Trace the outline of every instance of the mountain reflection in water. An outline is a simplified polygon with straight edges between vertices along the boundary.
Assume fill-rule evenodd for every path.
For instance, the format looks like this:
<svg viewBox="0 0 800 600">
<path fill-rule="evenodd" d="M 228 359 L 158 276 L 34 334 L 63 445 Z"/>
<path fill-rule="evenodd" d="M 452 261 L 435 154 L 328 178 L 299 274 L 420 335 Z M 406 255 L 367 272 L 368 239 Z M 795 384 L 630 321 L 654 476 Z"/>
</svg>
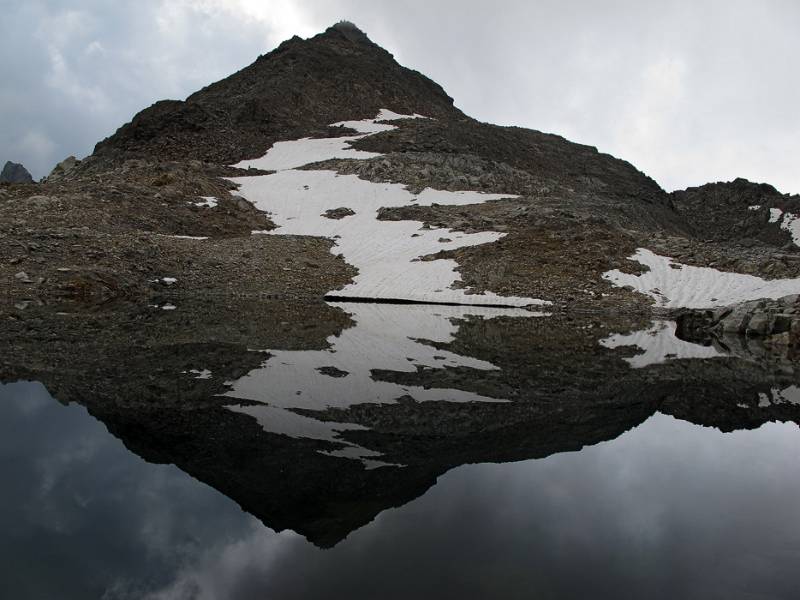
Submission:
<svg viewBox="0 0 800 600">
<path fill-rule="evenodd" d="M 333 303 L 353 317 L 355 325 L 330 338 L 328 349 L 307 351 L 268 351 L 270 356 L 260 368 L 233 382 L 226 396 L 260 403 L 228 406 L 232 411 L 253 416 L 266 431 L 296 437 L 324 440 L 345 445 L 342 449 L 325 452 L 329 455 L 361 460 L 367 468 L 392 465 L 376 460 L 380 453 L 350 443 L 338 436 L 341 431 L 366 429 L 363 425 L 325 421 L 299 414 L 298 410 L 324 411 L 329 408 L 343 409 L 360 404 L 394 404 L 401 400 L 416 402 L 504 402 L 505 398 L 494 398 L 459 389 L 405 385 L 377 379 L 372 375 L 377 369 L 409 374 L 426 369 L 468 369 L 480 371 L 497 370 L 492 363 L 453 353 L 433 345 L 453 342 L 459 321 L 469 318 L 531 318 L 545 315 L 516 309 L 502 309 L 473 306 L 437 306 L 358 303 Z"/>
<path fill-rule="evenodd" d="M 676 338 L 673 324 L 621 317 L 478 315 L 456 308 L 244 304 L 221 307 L 201 303 L 164 311 L 135 307 L 82 314 L 34 309 L 19 312 L 6 330 L 2 377 L 0 392 L 0 445 L 4 480 L 2 553 L 10 597 L 203 598 L 460 597 L 743 597 L 797 597 L 800 580 L 794 572 L 800 553 L 800 522 L 795 518 L 800 482 L 794 470 L 797 455 L 798 379 L 791 361 L 777 350 L 739 344 L 703 349 Z M 270 418 L 245 413 L 268 407 L 313 426 L 283 432 Z"/>
</svg>

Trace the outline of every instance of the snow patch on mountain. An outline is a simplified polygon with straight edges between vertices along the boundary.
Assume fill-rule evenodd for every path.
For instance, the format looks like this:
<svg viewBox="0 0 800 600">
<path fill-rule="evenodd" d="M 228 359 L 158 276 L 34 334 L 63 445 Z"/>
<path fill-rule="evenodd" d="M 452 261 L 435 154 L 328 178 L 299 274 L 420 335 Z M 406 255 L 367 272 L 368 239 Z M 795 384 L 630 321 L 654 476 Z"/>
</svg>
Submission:
<svg viewBox="0 0 800 600">
<path fill-rule="evenodd" d="M 366 159 L 382 156 L 378 153 L 361 151 L 350 148 L 350 143 L 370 135 L 395 129 L 395 126 L 380 122 L 411 118 L 426 118 L 419 115 L 401 115 L 383 108 L 374 119 L 336 122 L 330 126 L 354 129 L 359 134 L 333 138 L 304 138 L 296 140 L 276 142 L 262 158 L 238 162 L 234 167 L 246 169 L 251 168 L 272 171 L 278 171 L 297 168 L 313 163 L 333 159 Z"/>
<path fill-rule="evenodd" d="M 306 235 L 326 237 L 334 241 L 333 254 L 339 254 L 359 271 L 352 284 L 336 292 L 339 296 L 352 298 L 399 299 L 426 302 L 520 306 L 550 304 L 544 300 L 498 295 L 491 293 L 469 294 L 453 285 L 460 281 L 455 260 L 419 260 L 440 251 L 494 242 L 506 235 L 499 232 L 463 233 L 444 228 L 427 228 L 417 221 L 381 221 L 376 218 L 380 208 L 416 205 L 464 205 L 515 197 L 509 195 L 462 191 L 456 192 L 428 189 L 414 195 L 401 184 L 375 183 L 363 180 L 354 175 L 340 175 L 330 170 L 298 170 L 301 166 L 334 158 L 366 159 L 381 155 L 352 149 L 351 142 L 395 127 L 382 121 L 425 117 L 400 115 L 384 109 L 373 119 L 335 123 L 358 131 L 359 135 L 322 139 L 303 139 L 275 143 L 263 158 L 237 163 L 236 167 L 277 171 L 269 175 L 237 177 L 231 180 L 239 186 L 240 193 L 261 210 L 267 212 L 278 227 L 270 235 Z M 345 206 L 356 213 L 345 219 L 329 219 L 325 213 Z"/>
<path fill-rule="evenodd" d="M 211 196 L 201 196 L 199 201 L 195 201 L 193 204 L 198 207 L 213 208 L 217 206 L 218 202 L 218 198 Z"/>
<path fill-rule="evenodd" d="M 781 228 L 790 232 L 794 244 L 800 247 L 800 217 L 791 213 L 785 213 L 780 209 L 771 207 L 769 223 L 780 223 Z"/>
<path fill-rule="evenodd" d="M 615 269 L 604 273 L 603 277 L 615 285 L 621 287 L 630 286 L 636 291 L 652 297 L 658 306 L 669 308 L 706 308 L 729 305 L 734 303 L 759 299 L 776 299 L 787 295 L 800 293 L 800 279 L 789 279 L 767 280 L 751 275 L 720 271 L 709 267 L 695 267 L 674 262 L 671 258 L 655 254 L 646 248 L 639 248 L 635 254 L 628 258 L 649 267 L 648 271 L 640 275 L 627 274 Z"/>
</svg>

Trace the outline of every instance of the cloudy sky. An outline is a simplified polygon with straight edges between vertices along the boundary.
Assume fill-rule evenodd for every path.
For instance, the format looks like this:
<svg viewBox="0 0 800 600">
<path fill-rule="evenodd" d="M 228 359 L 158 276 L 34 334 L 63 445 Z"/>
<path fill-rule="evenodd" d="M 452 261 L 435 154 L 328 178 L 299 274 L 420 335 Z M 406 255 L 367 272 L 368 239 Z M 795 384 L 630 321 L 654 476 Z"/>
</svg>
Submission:
<svg viewBox="0 0 800 600">
<path fill-rule="evenodd" d="M 740 176 L 773 184 L 782 191 L 800 194 L 800 3 L 793 0 L 604 0 L 507 0 L 503 1 L 429 0 L 68 0 L 0 0 L 0 115 L 0 163 L 8 159 L 25 163 L 37 178 L 70 153 L 81 156 L 144 107 L 161 98 L 184 98 L 190 93 L 241 68 L 292 35 L 311 36 L 341 18 L 353 21 L 404 63 L 441 83 L 461 109 L 480 120 L 528 127 L 560 134 L 630 161 L 669 190 Z"/>
</svg>

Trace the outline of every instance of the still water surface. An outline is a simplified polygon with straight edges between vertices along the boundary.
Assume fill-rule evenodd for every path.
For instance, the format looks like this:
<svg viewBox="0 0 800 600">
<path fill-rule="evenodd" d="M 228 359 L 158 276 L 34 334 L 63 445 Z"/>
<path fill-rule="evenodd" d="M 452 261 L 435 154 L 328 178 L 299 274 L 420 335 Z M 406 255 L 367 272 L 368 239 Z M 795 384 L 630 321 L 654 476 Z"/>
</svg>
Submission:
<svg viewBox="0 0 800 600">
<path fill-rule="evenodd" d="M 766 423 L 754 429 L 724 433 L 657 412 L 616 438 L 534 460 L 457 466 L 440 475 L 434 485 L 403 505 L 379 511 L 376 517 L 324 550 L 288 528 L 278 534 L 233 501 L 172 465 L 149 463 L 130 451 L 80 404 L 61 405 L 37 382 L 19 382 L 0 386 L 0 466 L 4 492 L 0 496 L 0 557 L 3 567 L 2 598 L 202 598 L 349 598 L 800 598 L 800 478 L 798 472 L 800 433 L 795 423 Z"/>
</svg>

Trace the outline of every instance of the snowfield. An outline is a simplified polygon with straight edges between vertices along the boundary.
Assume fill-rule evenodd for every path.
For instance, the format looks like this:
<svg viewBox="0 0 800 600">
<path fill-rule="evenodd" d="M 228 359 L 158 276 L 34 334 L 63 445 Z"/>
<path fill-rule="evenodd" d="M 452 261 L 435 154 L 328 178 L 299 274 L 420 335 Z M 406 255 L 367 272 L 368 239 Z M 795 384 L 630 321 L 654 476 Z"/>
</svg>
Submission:
<svg viewBox="0 0 800 600">
<path fill-rule="evenodd" d="M 209 208 L 213 208 L 217 206 L 218 202 L 218 198 L 211 196 L 201 196 L 199 201 L 193 203 L 195 206 Z"/>
<path fill-rule="evenodd" d="M 378 121 L 425 117 L 400 115 L 384 109 L 373 119 L 335 123 L 359 131 L 358 135 L 323 139 L 303 139 L 275 143 L 262 158 L 240 162 L 235 167 L 273 170 L 275 174 L 232 178 L 241 194 L 261 210 L 268 213 L 278 228 L 267 233 L 273 235 L 293 234 L 325 237 L 334 241 L 333 254 L 339 254 L 359 271 L 352 284 L 336 292 L 337 296 L 349 298 L 401 299 L 414 301 L 482 305 L 524 306 L 550 304 L 544 300 L 520 297 L 501 296 L 491 293 L 469 294 L 453 285 L 461 280 L 455 260 L 420 261 L 421 257 L 441 251 L 495 242 L 506 234 L 496 232 L 464 233 L 442 228 L 427 229 L 419 221 L 378 221 L 378 209 L 386 207 L 475 204 L 514 196 L 464 191 L 456 192 L 428 189 L 419 194 L 411 194 L 402 184 L 376 183 L 363 180 L 354 175 L 340 175 L 330 170 L 298 170 L 305 165 L 334 158 L 367 159 L 381 155 L 352 149 L 349 143 L 395 127 Z M 326 212 L 338 208 L 350 209 L 354 214 L 337 219 L 324 216 Z"/>
<path fill-rule="evenodd" d="M 669 308 L 708 308 L 728 305 L 739 302 L 760 299 L 774 299 L 791 294 L 800 293 L 800 279 L 765 280 L 751 275 L 726 272 L 706 267 L 696 267 L 680 264 L 667 257 L 658 255 L 644 248 L 640 248 L 629 258 L 649 267 L 649 271 L 641 275 L 627 274 L 615 269 L 604 273 L 603 277 L 619 287 L 631 286 L 635 290 L 653 298 L 658 306 Z"/>
<path fill-rule="evenodd" d="M 774 208 L 770 208 L 770 223 L 780 223 L 781 228 L 790 232 L 793 242 L 796 246 L 800 246 L 800 217 L 791 213 L 785 213 L 780 209 Z"/>
<path fill-rule="evenodd" d="M 245 169 L 250 168 L 277 171 L 293 169 L 317 162 L 333 159 L 367 159 L 381 156 L 381 154 L 356 150 L 350 147 L 350 143 L 374 134 L 395 129 L 395 126 L 382 122 L 402 119 L 425 118 L 419 115 L 401 115 L 383 108 L 374 119 L 355 121 L 344 121 L 332 124 L 331 127 L 342 127 L 352 129 L 360 133 L 355 135 L 332 138 L 303 138 L 299 140 L 277 142 L 270 148 L 265 156 L 258 159 L 242 161 L 233 166 Z"/>
</svg>

